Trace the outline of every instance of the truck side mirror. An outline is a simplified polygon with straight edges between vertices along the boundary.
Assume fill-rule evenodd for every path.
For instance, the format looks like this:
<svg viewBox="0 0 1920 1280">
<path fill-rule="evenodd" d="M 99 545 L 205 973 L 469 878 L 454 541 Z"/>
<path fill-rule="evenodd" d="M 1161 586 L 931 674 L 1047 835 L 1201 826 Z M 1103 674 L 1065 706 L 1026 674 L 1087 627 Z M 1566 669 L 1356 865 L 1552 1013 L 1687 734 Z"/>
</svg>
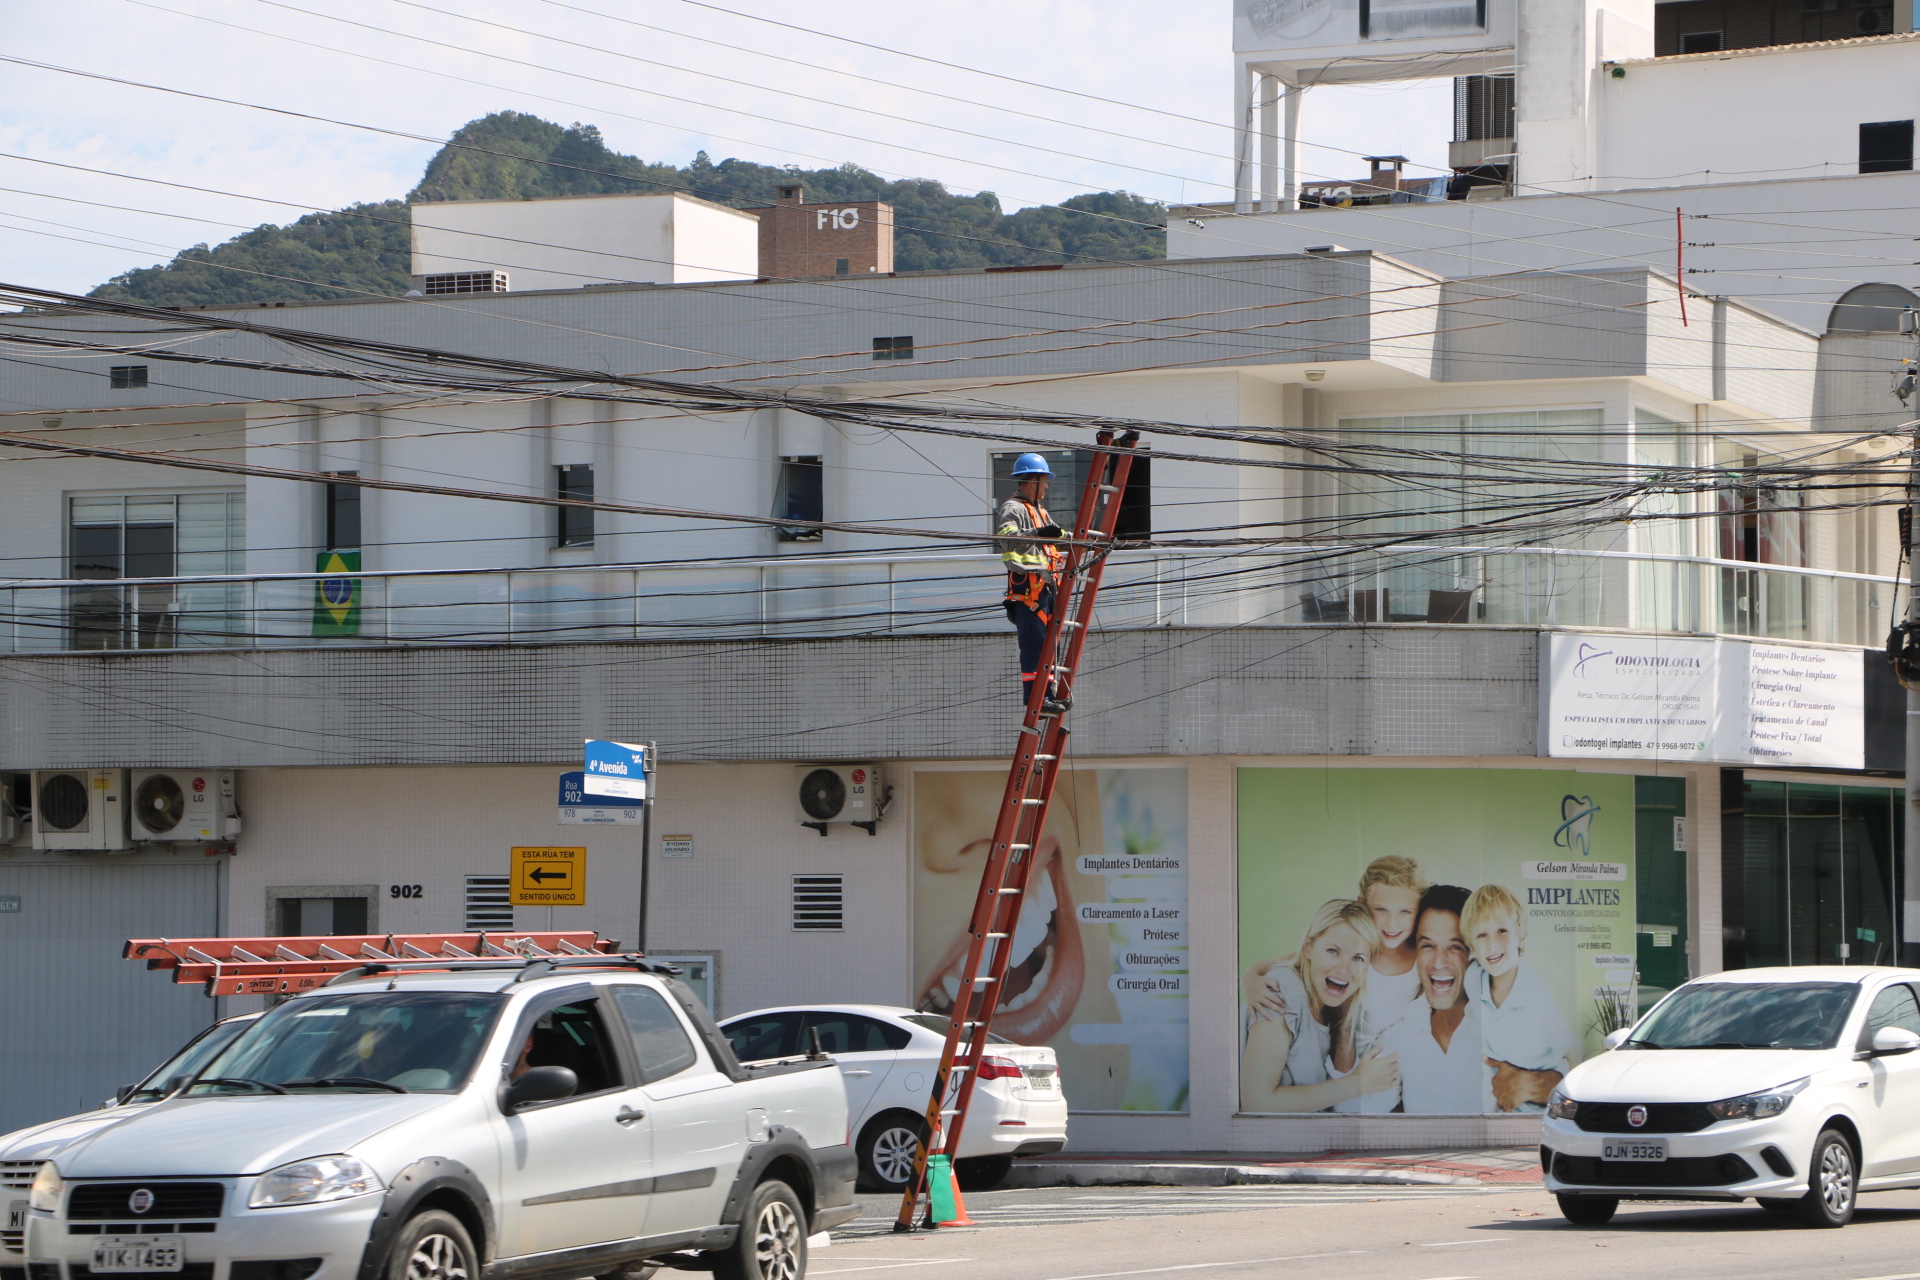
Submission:
<svg viewBox="0 0 1920 1280">
<path fill-rule="evenodd" d="M 1603 1043 L 1608 1050 L 1618 1049 L 1631 1035 L 1632 1028 L 1628 1027 L 1609 1032 L 1603 1039 Z"/>
<path fill-rule="evenodd" d="M 560 1066 L 542 1066 L 532 1068 L 510 1084 L 505 1094 L 504 1108 L 509 1114 L 525 1106 L 568 1098 L 578 1092 L 579 1080 L 574 1070 Z"/>
</svg>

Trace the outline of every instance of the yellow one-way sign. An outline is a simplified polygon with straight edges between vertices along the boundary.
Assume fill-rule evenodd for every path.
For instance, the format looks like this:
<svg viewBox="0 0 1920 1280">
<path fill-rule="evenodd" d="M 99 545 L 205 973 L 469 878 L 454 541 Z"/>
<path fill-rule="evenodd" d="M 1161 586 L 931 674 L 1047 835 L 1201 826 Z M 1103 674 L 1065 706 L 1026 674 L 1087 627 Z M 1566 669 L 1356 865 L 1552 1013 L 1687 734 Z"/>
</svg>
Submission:
<svg viewBox="0 0 1920 1280">
<path fill-rule="evenodd" d="M 511 902 L 517 906 L 580 906 L 586 904 L 586 871 L 587 849 L 583 847 L 512 847 L 511 852 Z"/>
</svg>

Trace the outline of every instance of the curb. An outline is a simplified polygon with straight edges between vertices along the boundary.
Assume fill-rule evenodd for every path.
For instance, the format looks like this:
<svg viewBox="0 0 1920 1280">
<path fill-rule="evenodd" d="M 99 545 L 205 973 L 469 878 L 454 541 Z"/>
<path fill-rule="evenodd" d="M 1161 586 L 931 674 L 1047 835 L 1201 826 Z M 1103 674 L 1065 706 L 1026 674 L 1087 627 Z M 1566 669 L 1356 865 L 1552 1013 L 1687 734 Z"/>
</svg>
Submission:
<svg viewBox="0 0 1920 1280">
<path fill-rule="evenodd" d="M 1034 1188 L 1068 1186 L 1140 1185 L 1211 1187 L 1272 1184 L 1465 1186 L 1485 1185 L 1476 1177 L 1367 1166 L 1342 1168 L 1204 1163 L 1135 1163 L 1082 1161 L 1051 1163 L 1018 1161 L 1001 1185 L 1007 1188 Z"/>
</svg>

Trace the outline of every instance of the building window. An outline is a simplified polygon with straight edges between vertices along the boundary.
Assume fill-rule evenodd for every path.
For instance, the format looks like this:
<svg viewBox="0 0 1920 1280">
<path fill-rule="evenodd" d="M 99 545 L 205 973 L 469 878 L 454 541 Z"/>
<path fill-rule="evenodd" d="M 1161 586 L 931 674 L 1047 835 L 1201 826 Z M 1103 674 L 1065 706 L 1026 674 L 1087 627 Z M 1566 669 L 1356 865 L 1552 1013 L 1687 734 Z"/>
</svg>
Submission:
<svg viewBox="0 0 1920 1280">
<path fill-rule="evenodd" d="M 872 359 L 877 360 L 909 360 L 914 358 L 914 337 L 909 336 L 877 337 L 872 340 Z"/>
<path fill-rule="evenodd" d="M 850 260 L 847 258 L 837 258 L 835 261 L 835 275 L 846 275 L 850 274 Z"/>
<path fill-rule="evenodd" d="M 557 545 L 561 547 L 591 546 L 594 541 L 594 511 L 590 508 L 563 506 L 557 509 Z M 592 467 L 587 463 L 556 466 L 556 489 L 559 497 L 566 500 L 591 502 L 594 498 L 594 480 Z"/>
<path fill-rule="evenodd" d="M 776 518 L 816 522 L 824 520 L 823 482 L 822 458 L 816 456 L 782 457 L 773 510 Z M 824 534 L 818 527 L 778 527 L 777 534 L 779 541 L 820 541 Z"/>
<path fill-rule="evenodd" d="M 429 296 L 439 295 L 508 292 L 508 274 L 501 271 L 473 271 L 424 275 L 420 279 L 422 293 Z"/>
<path fill-rule="evenodd" d="M 510 897 L 510 877 L 502 875 L 470 875 L 465 878 L 464 929 L 471 931 L 510 931 L 514 925 L 514 910 Z"/>
<path fill-rule="evenodd" d="M 1680 34 L 1679 51 L 1682 55 L 1722 51 L 1724 42 L 1722 31 L 1706 31 Z"/>
<path fill-rule="evenodd" d="M 242 625 L 241 586 L 225 583 L 156 584 L 131 587 L 107 585 L 121 579 L 244 573 L 245 495 L 239 491 L 184 494 L 146 494 L 74 497 L 69 500 L 68 577 L 101 582 L 101 587 L 70 590 L 68 605 L 72 647 L 80 649 L 160 648 L 229 642 Z"/>
<path fill-rule="evenodd" d="M 1912 170 L 1914 154 L 1914 120 L 1908 120 L 1859 124 L 1859 173 L 1868 173 Z"/>
<path fill-rule="evenodd" d="M 109 369 L 110 389 L 122 390 L 147 388 L 149 366 L 139 365 L 137 366 L 114 366 Z"/>
<path fill-rule="evenodd" d="M 361 547 L 361 490 L 359 486 L 344 481 L 359 476 L 354 470 L 327 473 L 342 478 L 342 481 L 328 481 L 325 486 L 325 550 L 353 550 Z"/>
<path fill-rule="evenodd" d="M 269 887 L 266 891 L 269 927 L 277 936 L 361 936 L 378 930 L 377 910 L 374 905 L 380 888 L 376 885 L 306 885 Z"/>
<path fill-rule="evenodd" d="M 1096 454 L 1093 450 L 1042 451 L 1053 473 L 1046 505 L 1055 522 L 1067 529 L 1076 518 L 1084 484 Z M 1151 456 L 1140 453 L 1132 461 L 1115 531 L 1115 539 L 1138 542 L 1151 541 Z M 1019 453 L 1009 452 L 992 454 L 994 509 L 996 519 L 999 507 L 1017 492 L 1010 472 Z"/>
</svg>

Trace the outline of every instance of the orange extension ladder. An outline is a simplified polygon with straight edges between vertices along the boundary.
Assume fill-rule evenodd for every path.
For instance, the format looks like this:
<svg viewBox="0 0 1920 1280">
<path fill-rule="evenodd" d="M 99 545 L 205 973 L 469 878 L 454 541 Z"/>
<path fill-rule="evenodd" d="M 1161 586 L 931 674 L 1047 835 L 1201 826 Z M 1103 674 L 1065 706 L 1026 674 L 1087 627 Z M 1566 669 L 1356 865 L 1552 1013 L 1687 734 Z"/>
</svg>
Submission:
<svg viewBox="0 0 1920 1280">
<path fill-rule="evenodd" d="M 374 965 L 431 970 L 433 963 L 513 958 L 557 958 L 613 954 L 614 942 L 589 929 L 584 931 L 357 935 L 244 938 L 165 938 L 128 940 L 122 958 L 145 960 L 149 970 L 172 970 L 174 984 L 202 984 L 208 996 L 285 995 L 317 989 L 334 977 Z"/>
<path fill-rule="evenodd" d="M 894 1230 L 910 1232 L 921 1196 L 926 1193 L 928 1162 L 936 1144 L 951 1160 L 957 1152 L 995 1010 L 1011 960 L 1010 944 L 1026 895 L 1067 739 L 1064 715 L 1043 715 L 1042 706 L 1052 684 L 1060 697 L 1069 698 L 1115 532 L 1132 463 L 1139 450 L 1137 433 L 1099 432 L 1095 460 L 1084 486 L 1043 649 L 1039 674 L 1032 685 L 968 931 L 970 937 L 947 1035 L 932 1085 L 925 1121 L 929 1138 L 918 1153 Z M 930 1203 L 925 1225 L 934 1226 Z"/>
</svg>

